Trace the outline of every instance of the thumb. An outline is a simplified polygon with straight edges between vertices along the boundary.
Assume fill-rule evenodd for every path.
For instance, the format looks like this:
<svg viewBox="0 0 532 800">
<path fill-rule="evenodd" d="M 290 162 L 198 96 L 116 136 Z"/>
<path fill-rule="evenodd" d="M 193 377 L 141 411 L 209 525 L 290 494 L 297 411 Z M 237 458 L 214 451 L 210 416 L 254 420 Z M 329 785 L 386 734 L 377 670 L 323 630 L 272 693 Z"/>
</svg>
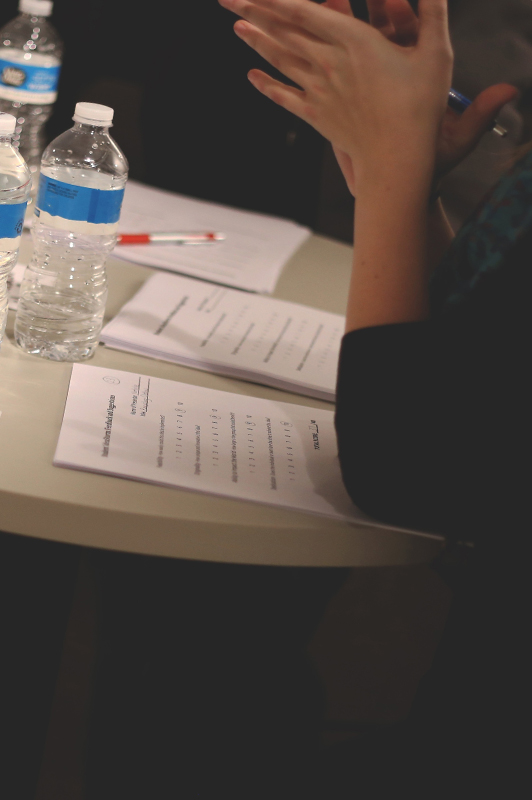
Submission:
<svg viewBox="0 0 532 800">
<path fill-rule="evenodd" d="M 502 83 L 490 87 L 479 94 L 456 123 L 455 132 L 457 143 L 463 147 L 474 147 L 485 132 L 491 129 L 495 118 L 503 106 L 515 98 L 518 93 L 517 87 Z"/>
</svg>

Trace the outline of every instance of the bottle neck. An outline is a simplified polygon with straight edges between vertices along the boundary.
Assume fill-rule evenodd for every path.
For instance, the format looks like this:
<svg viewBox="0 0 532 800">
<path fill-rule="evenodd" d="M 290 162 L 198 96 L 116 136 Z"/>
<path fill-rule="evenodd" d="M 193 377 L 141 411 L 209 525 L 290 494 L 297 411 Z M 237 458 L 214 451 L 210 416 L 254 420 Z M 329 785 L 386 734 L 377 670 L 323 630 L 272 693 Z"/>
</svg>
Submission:
<svg viewBox="0 0 532 800">
<path fill-rule="evenodd" d="M 105 125 L 88 123 L 82 122 L 75 122 L 75 123 L 72 129 L 77 132 L 87 134 L 108 134 L 110 125 L 109 124 Z"/>
<path fill-rule="evenodd" d="M 33 23 L 38 23 L 42 24 L 44 22 L 48 20 L 48 16 L 34 14 L 27 12 L 20 12 L 20 16 L 29 21 Z"/>
</svg>

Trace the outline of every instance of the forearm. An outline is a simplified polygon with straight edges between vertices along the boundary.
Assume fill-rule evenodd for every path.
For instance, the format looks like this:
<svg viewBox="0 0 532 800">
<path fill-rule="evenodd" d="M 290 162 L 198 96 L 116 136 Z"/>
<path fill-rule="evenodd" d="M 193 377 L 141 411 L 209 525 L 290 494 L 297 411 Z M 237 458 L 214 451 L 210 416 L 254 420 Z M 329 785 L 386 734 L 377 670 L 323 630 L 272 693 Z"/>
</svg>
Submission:
<svg viewBox="0 0 532 800">
<path fill-rule="evenodd" d="M 413 157 L 410 166 L 407 159 L 391 164 L 390 168 L 368 169 L 359 181 L 355 211 L 355 241 L 353 267 L 346 316 L 346 331 L 379 325 L 422 320 L 428 318 L 428 238 L 429 218 L 428 203 L 431 175 L 430 155 L 423 159 Z"/>
</svg>

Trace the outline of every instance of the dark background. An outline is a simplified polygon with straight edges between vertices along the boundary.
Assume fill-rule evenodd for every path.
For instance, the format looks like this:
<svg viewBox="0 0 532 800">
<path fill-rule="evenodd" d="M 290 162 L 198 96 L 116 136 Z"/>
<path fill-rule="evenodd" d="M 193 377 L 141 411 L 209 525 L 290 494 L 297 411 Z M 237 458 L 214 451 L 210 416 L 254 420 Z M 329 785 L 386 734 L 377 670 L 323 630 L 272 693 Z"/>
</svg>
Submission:
<svg viewBox="0 0 532 800">
<path fill-rule="evenodd" d="M 116 108 L 113 134 L 130 161 L 130 178 L 193 196 L 292 218 L 330 236 L 351 241 L 353 205 L 329 146 L 310 127 L 263 97 L 249 83 L 245 74 L 252 67 L 270 68 L 232 32 L 235 17 L 212 0 L 196 0 L 187 4 L 162 0 L 152 6 L 137 6 L 126 0 L 55 0 L 52 21 L 66 43 L 59 95 L 48 129 L 50 140 L 70 126 L 76 101 L 102 102 Z M 532 3 L 528 0 L 450 0 L 451 31 L 456 54 L 455 87 L 472 97 L 490 83 L 508 79 L 523 89 L 520 111 L 528 106 L 532 93 Z M 479 153 L 448 182 L 446 193 L 454 223 L 459 224 L 498 175 L 511 148 L 532 130 L 512 108 L 503 117 L 512 134 L 504 143 L 489 135 Z M 17 0 L 4 0 L 0 12 L 0 26 L 17 13 Z M 355 14 L 366 19 L 366 0 L 351 0 Z"/>
<path fill-rule="evenodd" d="M 115 108 L 115 126 L 112 133 L 130 160 L 131 178 L 198 197 L 284 216 L 315 227 L 317 222 L 325 142 L 311 128 L 264 98 L 248 83 L 247 70 L 264 62 L 232 33 L 235 17 L 212 0 L 195 0 L 190 4 L 162 1 L 153 5 L 153 13 L 126 0 L 56 0 L 51 20 L 66 44 L 59 96 L 47 130 L 51 139 L 70 126 L 75 103 L 81 100 L 109 104 Z M 16 14 L 17 0 L 2 3 L 0 24 Z"/>
</svg>

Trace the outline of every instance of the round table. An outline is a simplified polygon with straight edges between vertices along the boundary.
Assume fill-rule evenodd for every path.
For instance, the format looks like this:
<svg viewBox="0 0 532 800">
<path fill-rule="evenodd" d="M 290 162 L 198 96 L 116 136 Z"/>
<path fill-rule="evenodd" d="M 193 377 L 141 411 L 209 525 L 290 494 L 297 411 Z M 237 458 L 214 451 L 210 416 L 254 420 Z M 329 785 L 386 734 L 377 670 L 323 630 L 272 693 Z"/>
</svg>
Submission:
<svg viewBox="0 0 532 800">
<path fill-rule="evenodd" d="M 52 362 L 22 353 L 12 342 L 14 313 L 10 312 L 6 334 L 0 353 L 0 531 L 84 546 L 185 559 L 267 565 L 337 567 L 400 565 L 429 562 L 442 548 L 441 539 L 371 525 L 346 523 L 293 511 L 52 466 L 72 365 Z M 353 250 L 346 245 L 314 234 L 287 263 L 273 295 L 333 312 L 344 313 Z M 100 345 L 89 363 L 233 392 L 331 409 L 331 404 L 265 387 L 114 350 Z M 111 319 L 151 273 L 151 269 L 111 258 L 107 261 L 110 290 L 105 319 Z M 26 233 L 21 248 L 21 260 L 29 259 L 32 244 Z"/>
</svg>

